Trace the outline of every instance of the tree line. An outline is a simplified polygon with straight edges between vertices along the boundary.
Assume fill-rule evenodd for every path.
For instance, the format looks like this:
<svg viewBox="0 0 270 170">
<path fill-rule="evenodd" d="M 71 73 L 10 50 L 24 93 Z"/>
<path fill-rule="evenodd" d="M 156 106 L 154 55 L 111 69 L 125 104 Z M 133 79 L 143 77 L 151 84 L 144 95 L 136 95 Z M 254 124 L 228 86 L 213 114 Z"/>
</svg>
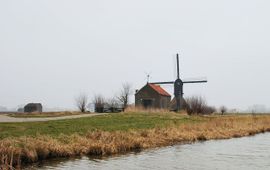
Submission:
<svg viewBox="0 0 270 170">
<path fill-rule="evenodd" d="M 105 106 L 112 112 L 116 112 L 120 110 L 123 111 L 126 109 L 130 102 L 130 96 L 132 93 L 132 87 L 130 83 L 123 83 L 120 91 L 119 94 L 116 95 L 111 98 L 107 99 L 101 94 L 96 94 L 92 99 L 92 103 L 94 104 L 95 108 L 95 112 L 104 112 Z M 80 112 L 84 112 L 83 113 L 87 111 L 87 107 L 89 103 L 88 104 L 89 99 L 87 94 L 86 93 L 82 93 L 76 97 L 75 100 L 76 106 Z"/>
<path fill-rule="evenodd" d="M 106 107 L 107 111 L 114 112 L 123 111 L 127 108 L 130 103 L 130 96 L 132 93 L 132 87 L 130 83 L 123 83 L 120 92 L 116 95 L 111 98 L 107 99 L 101 94 L 97 94 L 92 98 L 91 103 L 93 103 L 95 107 L 95 112 L 96 112 L 100 113 L 105 111 L 105 107 Z M 189 115 L 200 114 L 211 114 L 216 112 L 220 112 L 222 115 L 227 112 L 227 108 L 225 106 L 221 106 L 218 110 L 217 108 L 213 106 L 209 106 L 204 98 L 200 96 L 192 96 L 186 98 L 184 103 L 183 108 Z M 89 99 L 87 94 L 86 93 L 82 93 L 75 98 L 75 102 L 78 110 L 83 113 L 87 111 L 87 108 Z"/>
</svg>

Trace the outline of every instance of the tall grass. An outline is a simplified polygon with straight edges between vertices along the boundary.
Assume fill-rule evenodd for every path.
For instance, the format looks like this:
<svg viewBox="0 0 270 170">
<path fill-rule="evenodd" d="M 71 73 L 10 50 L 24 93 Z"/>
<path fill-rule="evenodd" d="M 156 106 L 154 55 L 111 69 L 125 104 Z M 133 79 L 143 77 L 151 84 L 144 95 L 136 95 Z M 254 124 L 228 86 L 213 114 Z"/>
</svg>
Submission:
<svg viewBox="0 0 270 170">
<path fill-rule="evenodd" d="M 135 106 L 137 107 L 133 106 L 130 106 L 125 109 L 125 113 L 168 113 L 170 112 L 169 109 L 164 109 L 150 108 L 146 109 L 143 107 Z"/>
<path fill-rule="evenodd" d="M 2 148 L 3 147 L 5 146 L 1 146 L 0 145 L 1 149 L 0 150 L 4 150 L 5 153 L 2 153 L 1 157 L 0 155 L 0 170 L 11 170 L 16 169 L 13 166 L 15 163 L 13 155 L 14 157 L 14 150 L 9 148 Z M 16 164 L 18 169 L 19 167 L 20 169 L 20 160 L 17 160 Z M 17 158 L 20 159 L 20 157 Z"/>
<path fill-rule="evenodd" d="M 108 155 L 137 151 L 144 149 L 169 145 L 180 143 L 194 142 L 196 141 L 214 139 L 226 139 L 234 137 L 239 137 L 252 135 L 263 132 L 270 131 L 270 116 L 213 116 L 206 118 L 206 121 L 173 125 L 162 128 L 158 127 L 150 129 L 122 131 L 102 131 L 98 130 L 89 132 L 84 135 L 72 134 L 74 135 L 61 135 L 58 137 L 53 137 L 45 135 L 41 135 L 36 137 L 27 137 L 7 138 L 0 140 L 0 160 L 3 160 L 0 164 L 17 166 L 23 163 L 31 163 L 46 159 L 60 157 L 68 157 L 84 155 L 90 155 L 95 156 Z"/>
</svg>

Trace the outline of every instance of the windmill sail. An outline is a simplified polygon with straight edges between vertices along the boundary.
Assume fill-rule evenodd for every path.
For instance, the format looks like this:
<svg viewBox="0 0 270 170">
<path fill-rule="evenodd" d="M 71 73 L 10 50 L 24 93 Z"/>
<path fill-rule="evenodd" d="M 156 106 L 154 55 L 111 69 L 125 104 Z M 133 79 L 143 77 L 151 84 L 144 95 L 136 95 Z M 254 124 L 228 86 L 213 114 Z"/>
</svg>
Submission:
<svg viewBox="0 0 270 170">
<path fill-rule="evenodd" d="M 191 83 L 206 83 L 207 81 L 207 79 L 205 78 L 188 78 L 190 79 L 185 79 L 181 80 L 184 81 L 182 82 L 186 84 Z"/>
<path fill-rule="evenodd" d="M 151 82 L 151 84 L 174 84 L 174 81 L 169 81 L 167 82 Z"/>
<path fill-rule="evenodd" d="M 183 81 L 184 84 L 193 83 L 207 83 L 207 80 L 202 80 L 198 81 Z"/>
<path fill-rule="evenodd" d="M 177 79 L 180 79 L 180 75 L 179 62 L 179 54 L 177 52 Z"/>
</svg>

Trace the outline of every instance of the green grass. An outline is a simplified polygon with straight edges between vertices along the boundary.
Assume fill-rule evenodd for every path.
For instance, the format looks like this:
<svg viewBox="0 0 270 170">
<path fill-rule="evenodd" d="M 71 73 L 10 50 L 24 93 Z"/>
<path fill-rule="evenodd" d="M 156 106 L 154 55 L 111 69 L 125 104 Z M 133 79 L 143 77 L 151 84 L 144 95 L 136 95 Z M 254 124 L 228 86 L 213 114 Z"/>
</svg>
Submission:
<svg viewBox="0 0 270 170">
<path fill-rule="evenodd" d="M 65 120 L 60 120 L 44 122 L 35 122 L 13 123 L 0 123 L 0 139 L 8 137 L 30 136 L 43 135 L 47 135 L 51 136 L 56 137 L 62 134 L 68 135 L 76 133 L 83 135 L 89 131 L 99 130 L 110 131 L 125 131 L 133 129 L 146 129 L 158 127 L 162 127 L 189 122 L 197 122 L 203 120 L 200 118 L 184 116 L 179 114 L 170 113 L 168 114 L 161 114 L 149 113 L 151 114 L 143 113 L 118 113 L 116 114 L 112 114 L 90 117 L 73 119 Z"/>
</svg>

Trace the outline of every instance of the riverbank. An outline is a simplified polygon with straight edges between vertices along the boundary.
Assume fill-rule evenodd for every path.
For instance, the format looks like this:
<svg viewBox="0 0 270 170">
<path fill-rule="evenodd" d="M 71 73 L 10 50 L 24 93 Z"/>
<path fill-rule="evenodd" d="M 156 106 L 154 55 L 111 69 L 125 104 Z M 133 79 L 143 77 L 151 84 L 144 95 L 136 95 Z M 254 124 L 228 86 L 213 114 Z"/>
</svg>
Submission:
<svg viewBox="0 0 270 170">
<path fill-rule="evenodd" d="M 248 115 L 212 116 L 189 116 L 172 113 L 120 113 L 88 118 L 83 118 L 71 120 L 51 121 L 47 122 L 15 123 L 1 123 L 0 126 L 0 159 L 2 163 L 8 164 L 19 165 L 23 163 L 31 163 L 51 158 L 62 157 L 68 157 L 86 155 L 98 156 L 118 154 L 145 149 L 182 143 L 193 142 L 201 140 L 218 139 L 225 139 L 252 135 L 263 132 L 270 131 L 270 115 L 260 115 L 256 116 Z"/>
<path fill-rule="evenodd" d="M 151 169 L 156 170 L 171 170 L 175 169 L 196 170 L 207 170 L 216 169 L 220 170 L 237 169 L 247 170 L 262 169 L 269 170 L 270 145 L 269 141 L 270 133 L 266 133 L 262 134 L 258 134 L 253 136 L 220 140 L 212 140 L 201 142 L 197 142 L 190 144 L 183 144 L 146 149 L 140 152 L 130 152 L 126 154 L 114 155 L 102 157 L 93 157 L 85 156 L 70 158 L 71 159 L 60 158 L 52 159 L 38 163 L 34 165 L 25 166 L 26 169 L 36 170 L 40 169 L 45 170 L 51 170 L 55 169 L 59 170 L 74 169 L 89 169 L 93 170 L 110 169 L 114 170 L 127 169 L 132 169 L 147 170 Z"/>
</svg>

